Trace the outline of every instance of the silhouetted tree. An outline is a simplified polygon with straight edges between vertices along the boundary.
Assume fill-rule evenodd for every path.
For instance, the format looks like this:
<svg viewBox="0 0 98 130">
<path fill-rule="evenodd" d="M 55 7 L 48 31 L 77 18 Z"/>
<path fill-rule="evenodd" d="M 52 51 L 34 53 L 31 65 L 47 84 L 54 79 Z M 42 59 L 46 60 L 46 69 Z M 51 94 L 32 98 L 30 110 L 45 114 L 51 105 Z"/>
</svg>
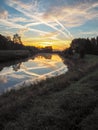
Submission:
<svg viewBox="0 0 98 130">
<path fill-rule="evenodd" d="M 17 34 L 16 33 L 13 37 L 13 42 L 15 43 L 22 44 L 21 37 Z"/>
<path fill-rule="evenodd" d="M 71 43 L 71 46 L 72 50 L 75 50 L 75 52 L 79 53 L 81 58 L 82 58 L 86 55 L 84 54 L 94 54 L 98 55 L 98 36 L 95 40 L 95 38 L 91 38 L 91 41 L 88 37 L 87 39 L 83 38 L 73 39 Z"/>
<path fill-rule="evenodd" d="M 63 54 L 67 57 L 71 57 L 73 55 L 73 51 L 71 47 L 67 48 L 67 49 L 63 51 Z"/>
<path fill-rule="evenodd" d="M 11 41 L 10 37 L 7 37 L 3 36 L 0 34 L 0 50 L 12 50 L 25 49 L 25 46 L 22 46 L 24 45 L 17 43 L 15 45 L 13 41 Z"/>
<path fill-rule="evenodd" d="M 19 64 L 16 64 L 12 66 L 14 71 L 18 71 L 20 69 L 21 63 L 17 63 Z"/>
<path fill-rule="evenodd" d="M 98 45 L 98 35 L 96 39 L 97 47 Z"/>
<path fill-rule="evenodd" d="M 6 37 L 8 41 L 11 41 L 11 37 L 9 36 Z"/>
</svg>

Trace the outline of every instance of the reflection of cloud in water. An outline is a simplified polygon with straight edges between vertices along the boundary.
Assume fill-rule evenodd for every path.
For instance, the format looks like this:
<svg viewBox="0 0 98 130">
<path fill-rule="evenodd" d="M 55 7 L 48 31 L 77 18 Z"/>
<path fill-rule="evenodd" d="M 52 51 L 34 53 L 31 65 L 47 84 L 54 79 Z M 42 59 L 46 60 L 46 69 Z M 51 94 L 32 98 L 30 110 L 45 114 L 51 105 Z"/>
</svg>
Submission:
<svg viewBox="0 0 98 130">
<path fill-rule="evenodd" d="M 51 62 L 53 61 L 49 62 L 47 62 L 41 61 L 43 62 L 39 62 L 42 64 L 48 66 L 46 67 L 51 67 L 52 69 L 57 67 L 56 64 L 56 62 Z"/>
<path fill-rule="evenodd" d="M 13 72 L 12 68 L 8 68 L 6 67 L 0 72 L 0 76 L 9 74 Z"/>
<path fill-rule="evenodd" d="M 36 55 L 35 59 L 33 60 L 36 61 L 54 61 L 59 62 L 63 60 L 60 58 L 61 57 L 56 54 L 50 54 L 46 53 L 48 54 L 44 53 L 46 54 L 40 54 Z M 49 56 L 49 58 L 47 58 L 49 54 L 50 55 L 52 56 Z M 47 55 L 47 56 L 46 57 L 46 55 Z M 52 58 L 50 58 L 50 57 L 51 57 Z"/>
<path fill-rule="evenodd" d="M 36 77 L 32 79 L 26 80 L 18 84 L 14 85 L 14 87 L 11 87 L 7 90 L 10 91 L 12 89 L 16 89 L 17 90 L 21 88 L 22 87 L 30 86 L 31 85 L 36 84 L 42 80 L 45 80 L 47 78 L 54 77 L 62 74 L 68 71 L 68 70 L 67 66 L 64 66 L 63 64 L 63 66 L 58 69 L 57 69 L 54 71 L 47 73 L 36 78 Z"/>
<path fill-rule="evenodd" d="M 56 68 L 57 68 L 57 67 L 56 63 L 58 62 L 54 62 L 50 61 L 52 62 L 40 61 L 36 61 L 36 67 L 31 64 L 35 64 L 32 62 L 34 61 L 30 62 L 27 64 L 23 63 L 21 66 L 21 69 L 28 70 L 32 69 L 32 70 L 36 69 L 49 68 L 49 66 L 52 70 Z M 32 66 L 32 67 L 31 68 L 31 66 Z"/>
<path fill-rule="evenodd" d="M 33 76 L 41 76 L 37 74 L 32 72 L 26 71 L 24 70 L 25 73 L 30 75 Z"/>
<path fill-rule="evenodd" d="M 48 56 L 45 56 L 50 54 L 43 54 L 41 55 L 36 56 L 36 59 L 35 57 L 34 62 L 38 63 L 38 64 L 43 66 L 44 65 L 45 65 L 52 68 L 52 69 L 57 67 L 56 63 L 61 62 L 62 62 L 62 59 L 56 54 L 52 55 L 51 53 L 51 59 L 47 58 L 49 59 L 45 58 Z"/>
<path fill-rule="evenodd" d="M 0 83 L 7 83 L 7 77 L 5 76 L 0 76 Z"/>
<path fill-rule="evenodd" d="M 48 68 L 48 66 L 43 66 L 33 67 L 32 69 L 31 65 L 29 68 L 27 67 L 23 64 L 22 64 L 21 68 L 25 70 L 29 70 L 33 69 L 31 70 L 37 69 Z"/>
<path fill-rule="evenodd" d="M 56 63 L 58 63 L 54 61 L 50 61 L 40 60 L 41 61 L 37 60 L 35 61 L 29 61 L 28 63 L 24 63 L 23 62 L 22 67 L 25 68 L 25 69 L 31 67 L 32 65 L 32 68 L 35 68 L 35 66 L 38 67 L 44 66 L 51 67 L 56 67 Z M 24 66 L 25 67 L 23 67 L 23 66 Z"/>
<path fill-rule="evenodd" d="M 62 61 L 62 60 L 58 55 L 52 54 L 54 55 L 47 57 L 49 56 L 44 57 L 40 56 L 34 58 L 36 59 L 33 60 L 31 59 L 27 61 L 17 64 L 13 65 L 15 66 L 5 67 L 0 73 L 1 76 L 4 76 L 0 78 L 0 82 L 2 82 L 2 86 L 3 90 L 2 91 L 8 90 L 6 88 L 15 88 L 16 90 L 16 86 L 18 90 L 19 87 L 25 86 L 29 86 L 31 84 L 38 83 L 40 81 L 49 77 L 53 77 L 64 73 L 68 70 L 67 68 Z M 3 84 L 3 83 L 7 83 L 7 84 Z M 45 58 L 49 57 L 48 58 L 48 59 Z M 14 71 L 13 69 L 14 67 Z M 4 86 L 6 85 L 6 87 Z M 49 59 L 50 58 L 52 59 Z"/>
<path fill-rule="evenodd" d="M 25 75 L 13 74 L 9 75 L 10 77 L 11 78 L 22 79 L 26 77 Z"/>
<path fill-rule="evenodd" d="M 42 59 L 40 60 L 44 59 L 43 60 L 49 59 L 52 60 L 52 54 L 48 53 L 44 53 L 40 54 L 37 54 L 35 58 L 36 59 Z"/>
<path fill-rule="evenodd" d="M 48 77 L 46 76 L 50 77 L 54 76 L 59 75 L 67 71 L 67 67 L 63 65 L 63 66 L 55 70 L 45 74 L 40 77 L 44 78 L 42 77 Z"/>
</svg>

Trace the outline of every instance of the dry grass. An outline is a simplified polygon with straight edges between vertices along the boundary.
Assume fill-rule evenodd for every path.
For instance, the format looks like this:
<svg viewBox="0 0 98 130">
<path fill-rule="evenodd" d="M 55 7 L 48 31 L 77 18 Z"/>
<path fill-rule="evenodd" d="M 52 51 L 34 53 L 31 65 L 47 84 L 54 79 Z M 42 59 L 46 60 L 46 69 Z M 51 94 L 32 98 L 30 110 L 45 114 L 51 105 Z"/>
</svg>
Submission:
<svg viewBox="0 0 98 130">
<path fill-rule="evenodd" d="M 97 130 L 98 128 L 97 122 L 98 116 L 98 95 L 98 67 L 97 69 L 98 63 L 98 57 L 96 56 L 87 56 L 84 62 L 80 60 L 76 62 L 79 64 L 74 63 L 73 68 L 65 74 L 55 78 L 48 79 L 45 81 L 40 82 L 38 85 L 29 86 L 28 88 L 24 88 L 17 91 L 12 91 L 8 93 L 3 94 L 0 98 L 0 130 L 89 130 L 87 129 L 92 130 Z"/>
</svg>

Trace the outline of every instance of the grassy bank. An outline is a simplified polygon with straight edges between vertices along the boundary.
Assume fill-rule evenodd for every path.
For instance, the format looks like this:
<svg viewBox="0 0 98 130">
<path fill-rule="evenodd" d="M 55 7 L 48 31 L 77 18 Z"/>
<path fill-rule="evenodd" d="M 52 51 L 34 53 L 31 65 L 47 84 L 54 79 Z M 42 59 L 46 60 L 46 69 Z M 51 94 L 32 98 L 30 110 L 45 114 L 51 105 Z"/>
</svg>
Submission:
<svg viewBox="0 0 98 130">
<path fill-rule="evenodd" d="M 98 57 L 96 56 L 85 56 L 87 57 L 83 60 L 71 61 L 65 61 L 65 63 L 70 64 L 69 68 L 70 70 L 65 74 L 58 77 L 52 78 L 41 82 L 37 85 L 30 86 L 27 88 L 20 89 L 19 91 L 14 91 L 14 90 L 1 96 L 0 97 L 0 130 L 54 130 L 97 130 L 98 128 L 97 122 L 98 116 Z"/>
<path fill-rule="evenodd" d="M 0 62 L 5 61 L 13 60 L 27 57 L 31 54 L 30 53 L 28 50 L 2 50 L 4 51 L 0 51 Z"/>
</svg>

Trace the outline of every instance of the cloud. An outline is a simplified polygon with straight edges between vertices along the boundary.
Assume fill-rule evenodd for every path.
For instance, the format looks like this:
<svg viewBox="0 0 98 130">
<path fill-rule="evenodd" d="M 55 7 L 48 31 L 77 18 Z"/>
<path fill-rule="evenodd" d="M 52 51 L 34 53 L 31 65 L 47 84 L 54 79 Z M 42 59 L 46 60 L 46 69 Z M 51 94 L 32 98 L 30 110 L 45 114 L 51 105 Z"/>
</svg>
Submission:
<svg viewBox="0 0 98 130">
<path fill-rule="evenodd" d="M 0 24 L 6 27 L 15 28 L 20 28 L 18 29 L 23 28 L 23 26 L 9 21 L 10 20 L 0 19 Z"/>
<path fill-rule="evenodd" d="M 33 22 L 30 23 L 25 25 L 25 27 L 35 26 L 38 25 L 43 24 L 40 22 L 35 22 L 31 23 Z"/>
<path fill-rule="evenodd" d="M 1 6 L 0 9 L 0 19 L 7 19 L 8 17 L 8 11 L 4 10 Z"/>
<path fill-rule="evenodd" d="M 14 8 L 24 14 L 25 16 L 30 18 L 31 20 L 31 18 L 37 21 L 38 22 L 39 20 L 39 22 L 44 24 L 44 25 L 48 26 L 54 30 L 58 31 L 67 38 L 70 37 L 66 32 L 62 30 L 62 26 L 61 29 L 56 27 L 56 26 L 53 25 L 55 24 L 51 24 L 54 23 L 55 23 L 60 26 L 61 26 L 61 25 L 57 23 L 54 19 L 50 22 L 53 22 L 51 23 L 48 22 L 50 21 L 45 21 L 47 20 L 43 19 L 42 14 L 44 13 L 40 12 L 42 13 L 38 12 L 33 12 L 33 14 L 31 9 L 30 11 L 31 7 L 30 5 L 29 8 L 24 8 L 24 4 L 26 3 L 21 3 L 20 5 L 20 2 L 15 0 L 16 1 L 9 0 L 7 1 L 9 1 L 8 4 L 10 6 Z"/>
<path fill-rule="evenodd" d="M 33 32 L 38 33 L 39 37 L 43 38 L 54 39 L 58 39 L 60 38 L 64 40 L 65 39 L 69 39 L 73 38 L 73 36 L 69 30 L 72 28 L 78 27 L 85 24 L 87 22 L 96 18 L 98 18 L 98 1 L 96 0 L 83 0 L 81 3 L 81 0 L 66 0 L 68 1 L 62 0 L 50 0 L 46 2 L 44 1 L 46 0 L 30 0 L 26 1 L 20 0 L 6 0 L 7 5 L 13 8 L 19 12 L 20 12 L 20 15 L 17 17 L 13 16 L 3 22 L 2 20 L 1 24 L 13 28 L 17 28 L 19 33 L 22 35 L 26 32 L 28 31 L 32 31 Z M 47 28 L 51 29 L 50 30 L 50 33 L 49 31 Z M 40 28 L 40 29 L 37 28 L 41 27 Z M 44 25 L 46 26 L 43 26 Z"/>
<path fill-rule="evenodd" d="M 28 1 L 26 2 L 27 1 L 23 2 L 23 0 L 13 0 L 15 1 L 11 0 L 6 0 L 6 2 L 8 5 L 13 6 L 13 4 L 17 6 L 16 7 L 20 6 L 21 9 L 29 11 L 32 11 L 33 13 L 37 12 L 38 8 L 38 1 L 36 0 L 33 1 L 33 0 Z"/>
<path fill-rule="evenodd" d="M 13 4 L 15 5 L 16 9 L 20 6 L 20 10 L 19 11 L 23 10 L 26 10 L 26 15 L 25 12 L 23 11 L 22 13 L 24 12 L 24 14 L 28 17 L 14 16 L 12 14 L 12 17 L 10 13 L 9 17 L 10 16 L 8 19 L 8 11 L 4 10 L 5 9 L 0 8 L 0 25 L 3 26 L 4 26 L 4 28 L 8 27 L 8 29 L 17 29 L 17 32 L 22 35 L 26 32 L 28 31 L 35 32 L 39 34 L 47 34 L 47 32 L 45 32 L 45 31 L 30 27 L 33 26 L 38 25 L 43 23 L 37 21 L 31 17 L 29 16 L 33 16 L 29 13 L 27 12 L 32 10 L 31 9 L 33 10 L 31 11 L 35 10 L 35 9 L 37 6 L 37 2 L 33 2 L 31 5 L 30 3 L 26 4 L 18 0 L 14 0 L 14 1 L 9 0 L 7 1 L 6 1 L 8 5 L 12 6 L 13 8 Z M 24 25 L 21 23 L 25 23 Z"/>
<path fill-rule="evenodd" d="M 43 19 L 47 19 L 45 20 L 49 21 L 47 20 L 52 21 L 52 17 L 51 16 L 55 17 L 56 18 L 64 24 L 62 25 L 64 25 L 70 28 L 72 27 L 76 27 L 82 25 L 87 21 L 95 18 L 98 17 L 98 10 L 94 9 L 97 7 L 98 7 L 98 2 L 93 3 L 89 3 L 85 2 L 87 3 L 82 3 L 74 5 L 57 6 L 51 7 L 51 9 L 46 11 L 46 12 L 43 13 Z"/>
<path fill-rule="evenodd" d="M 93 36 L 97 36 L 98 34 L 98 32 L 94 30 L 95 31 L 87 31 L 83 32 L 85 31 L 79 31 L 81 32 L 77 35 L 81 35 L 82 33 L 82 36 L 86 36 L 84 35 L 89 36 L 89 35 Z"/>
<path fill-rule="evenodd" d="M 60 33 L 56 31 L 54 32 L 50 32 L 44 35 L 44 37 L 50 37 L 55 36 L 59 34 Z"/>
<path fill-rule="evenodd" d="M 20 29 L 18 32 L 19 35 L 24 36 L 24 33 L 28 31 L 28 28 L 22 28 L 24 29 Z"/>
<path fill-rule="evenodd" d="M 15 22 L 27 22 L 29 21 L 25 18 L 21 17 L 13 17 L 9 18 L 10 21 Z"/>
<path fill-rule="evenodd" d="M 7 77 L 2 75 L 0 77 L 0 83 L 7 83 Z"/>
<path fill-rule="evenodd" d="M 28 28 L 22 25 L 12 22 L 8 20 L 0 19 L 0 25 L 3 25 L 5 27 L 9 27 L 9 29 L 13 28 L 11 29 L 17 29 L 18 30 L 18 34 L 19 32 L 22 36 L 24 32 L 28 31 L 35 32 L 41 34 L 47 34 L 47 32 L 41 30 L 30 28 L 28 26 Z"/>
</svg>

